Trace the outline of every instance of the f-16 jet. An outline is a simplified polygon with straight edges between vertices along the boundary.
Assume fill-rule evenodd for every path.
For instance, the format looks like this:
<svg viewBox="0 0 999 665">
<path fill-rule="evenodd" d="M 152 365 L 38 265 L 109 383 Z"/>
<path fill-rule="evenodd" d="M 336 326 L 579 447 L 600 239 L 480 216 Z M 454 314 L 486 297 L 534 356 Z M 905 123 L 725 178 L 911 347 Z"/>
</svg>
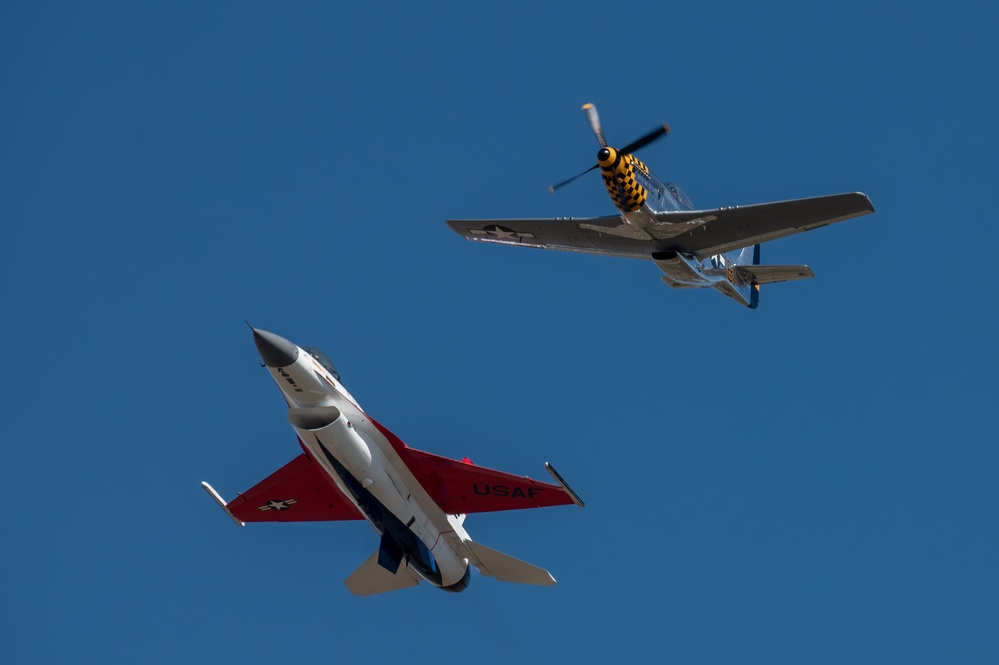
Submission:
<svg viewBox="0 0 999 665">
<path fill-rule="evenodd" d="M 334 364 L 318 349 L 299 346 L 273 333 L 252 329 L 257 350 L 288 405 L 288 420 L 297 434 L 302 454 L 231 501 L 227 502 L 206 482 L 201 485 L 239 527 L 249 522 L 277 522 L 367 520 L 380 538 L 378 549 L 345 580 L 348 590 L 357 595 L 366 596 L 414 586 L 422 580 L 447 591 L 460 592 L 470 584 L 470 564 L 483 574 L 504 581 L 549 586 L 556 583 L 550 572 L 472 541 L 464 527 L 465 515 L 472 513 L 574 504 L 585 505 L 552 467 L 545 465 L 556 485 L 475 465 L 467 458 L 455 460 L 410 448 L 390 431 L 366 414 L 343 386 Z"/>
<path fill-rule="evenodd" d="M 698 210 L 677 184 L 659 179 L 632 153 L 669 133 L 669 126 L 665 123 L 619 150 L 607 144 L 595 105 L 586 103 L 582 108 L 600 146 L 596 164 L 579 174 L 550 188 L 552 192 L 599 167 L 605 188 L 620 214 L 591 218 L 517 219 L 483 219 L 447 220 L 448 226 L 468 240 L 651 260 L 664 274 L 662 280 L 673 288 L 713 288 L 744 306 L 757 308 L 761 285 L 814 277 L 808 265 L 761 265 L 759 244 L 874 212 L 868 196 L 858 192 L 759 204 Z"/>
</svg>

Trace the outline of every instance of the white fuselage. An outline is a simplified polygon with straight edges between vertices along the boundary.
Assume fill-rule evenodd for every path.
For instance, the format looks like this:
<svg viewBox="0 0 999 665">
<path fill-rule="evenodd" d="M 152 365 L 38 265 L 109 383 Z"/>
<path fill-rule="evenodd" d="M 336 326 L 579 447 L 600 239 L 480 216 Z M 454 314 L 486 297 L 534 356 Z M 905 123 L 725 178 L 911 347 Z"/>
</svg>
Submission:
<svg viewBox="0 0 999 665">
<path fill-rule="evenodd" d="M 289 405 L 289 420 L 310 456 L 323 468 L 337 486 L 381 535 L 384 530 L 357 498 L 341 474 L 343 469 L 418 538 L 432 555 L 440 575 L 440 581 L 421 576 L 436 585 L 446 587 L 461 581 L 468 569 L 468 560 L 459 553 L 462 541 L 470 540 L 460 517 L 445 514 L 418 482 L 386 437 L 365 414 L 354 399 L 331 373 L 307 351 L 299 347 L 298 357 L 292 365 L 285 367 L 267 367 Z M 331 458 L 343 467 L 339 472 Z"/>
</svg>

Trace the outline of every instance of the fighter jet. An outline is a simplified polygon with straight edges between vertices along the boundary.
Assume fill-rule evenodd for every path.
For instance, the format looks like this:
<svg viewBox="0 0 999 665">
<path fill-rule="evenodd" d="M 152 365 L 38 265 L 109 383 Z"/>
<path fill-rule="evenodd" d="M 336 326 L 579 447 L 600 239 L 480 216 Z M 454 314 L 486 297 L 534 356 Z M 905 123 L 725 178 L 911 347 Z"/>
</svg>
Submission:
<svg viewBox="0 0 999 665">
<path fill-rule="evenodd" d="M 473 541 L 463 526 L 466 514 L 483 512 L 574 504 L 585 505 L 549 464 L 544 465 L 557 485 L 474 465 L 467 457 L 457 461 L 411 448 L 364 412 L 343 386 L 338 372 L 325 354 L 315 348 L 299 346 L 275 334 L 253 328 L 254 341 L 265 366 L 288 404 L 288 419 L 303 451 L 298 457 L 228 503 L 205 481 L 201 485 L 239 527 L 251 522 L 367 520 L 381 538 L 378 549 L 345 580 L 348 590 L 357 595 L 366 596 L 414 586 L 422 580 L 447 591 L 460 592 L 470 584 L 470 563 L 484 575 L 503 581 L 549 586 L 556 582 L 549 572 Z"/>
<path fill-rule="evenodd" d="M 651 260 L 664 274 L 662 281 L 674 288 L 713 288 L 742 305 L 755 309 L 759 302 L 760 285 L 814 277 L 808 265 L 760 265 L 761 243 L 871 213 L 874 209 L 867 195 L 858 192 L 735 207 L 697 209 L 677 184 L 660 180 L 633 153 L 668 134 L 669 126 L 664 123 L 619 150 L 608 145 L 594 104 L 586 104 L 582 108 L 600 146 L 596 164 L 583 172 L 550 188 L 552 192 L 599 167 L 604 185 L 619 214 L 592 218 L 447 220 L 448 226 L 468 240 Z"/>
</svg>

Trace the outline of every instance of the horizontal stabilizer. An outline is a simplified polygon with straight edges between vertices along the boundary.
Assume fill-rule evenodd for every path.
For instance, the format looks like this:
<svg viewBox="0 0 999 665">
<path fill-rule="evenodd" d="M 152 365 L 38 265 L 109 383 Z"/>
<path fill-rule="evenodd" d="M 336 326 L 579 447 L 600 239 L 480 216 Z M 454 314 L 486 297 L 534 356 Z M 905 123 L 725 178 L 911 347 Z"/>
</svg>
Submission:
<svg viewBox="0 0 999 665">
<path fill-rule="evenodd" d="M 496 578 L 501 581 L 547 586 L 553 586 L 556 582 L 549 572 L 545 570 L 472 541 L 464 541 L 464 544 L 473 556 L 472 562 L 480 571 L 484 575 Z"/>
<path fill-rule="evenodd" d="M 399 565 L 394 574 L 385 569 L 379 562 L 380 548 L 349 576 L 343 583 L 351 593 L 360 596 L 367 596 L 389 592 L 418 585 L 419 580 L 407 565 Z"/>
<path fill-rule="evenodd" d="M 735 268 L 747 283 L 769 284 L 806 279 L 814 277 L 812 270 L 806 265 L 746 265 Z"/>
</svg>

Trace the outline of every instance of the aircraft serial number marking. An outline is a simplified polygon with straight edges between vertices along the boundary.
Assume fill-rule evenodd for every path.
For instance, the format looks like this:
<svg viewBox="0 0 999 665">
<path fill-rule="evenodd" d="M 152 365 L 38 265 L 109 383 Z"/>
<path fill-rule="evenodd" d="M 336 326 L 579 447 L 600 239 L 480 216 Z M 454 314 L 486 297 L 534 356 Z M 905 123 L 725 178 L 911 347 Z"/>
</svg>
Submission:
<svg viewBox="0 0 999 665">
<path fill-rule="evenodd" d="M 294 388 L 295 392 L 304 392 L 297 384 L 293 378 L 282 368 L 278 368 L 277 370 L 280 375 Z"/>
</svg>

